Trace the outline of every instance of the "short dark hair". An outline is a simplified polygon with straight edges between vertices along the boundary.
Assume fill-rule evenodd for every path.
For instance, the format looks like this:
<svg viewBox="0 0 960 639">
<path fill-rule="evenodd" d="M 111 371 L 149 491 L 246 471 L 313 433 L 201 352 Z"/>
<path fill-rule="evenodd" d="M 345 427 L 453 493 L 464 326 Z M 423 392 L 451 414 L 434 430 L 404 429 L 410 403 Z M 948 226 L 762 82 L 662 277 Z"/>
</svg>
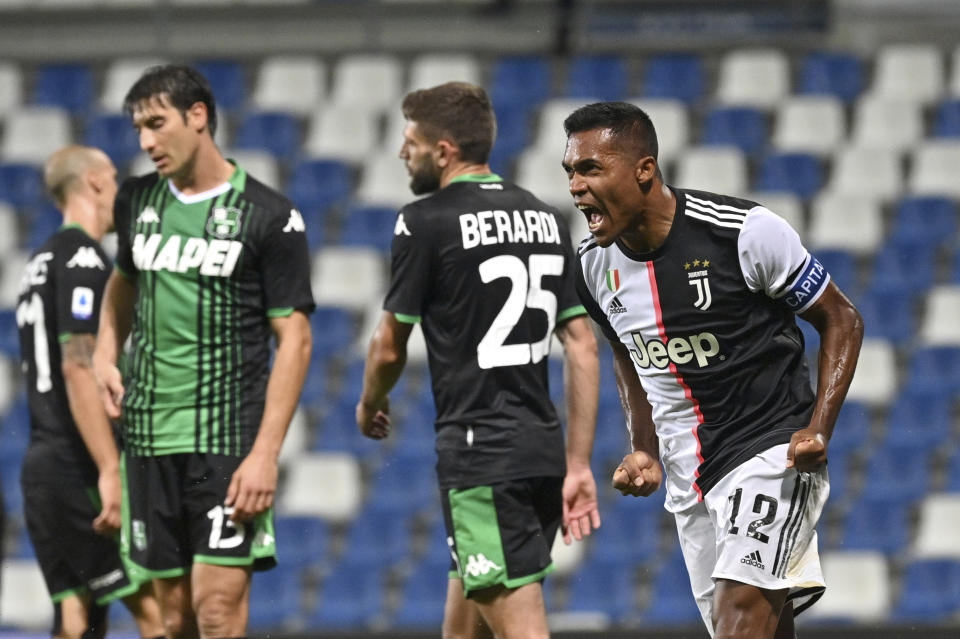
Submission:
<svg viewBox="0 0 960 639">
<path fill-rule="evenodd" d="M 123 106 L 125 112 L 130 116 L 136 106 L 152 99 L 165 95 L 173 106 L 184 116 L 193 104 L 201 102 L 206 106 L 208 117 L 208 128 L 212 137 L 216 131 L 217 121 L 216 108 L 213 93 L 207 80 L 200 72 L 188 66 L 182 65 L 161 65 L 151 67 L 145 70 L 139 79 L 135 82 L 126 95 Z"/>
<path fill-rule="evenodd" d="M 402 104 L 402 113 L 407 119 L 418 123 L 426 136 L 434 141 L 447 138 L 458 146 L 462 160 L 473 163 L 487 163 L 496 135 L 496 119 L 490 99 L 482 87 L 464 82 L 449 82 L 431 88 L 413 91 L 406 95 Z"/>
<path fill-rule="evenodd" d="M 564 122 L 564 127 L 568 138 L 571 134 L 596 129 L 610 129 L 626 148 L 627 147 L 644 156 L 648 155 L 658 159 L 658 143 L 655 128 L 648 114 L 636 105 L 624 102 L 600 102 L 586 105 L 576 110 L 568 116 Z"/>
</svg>

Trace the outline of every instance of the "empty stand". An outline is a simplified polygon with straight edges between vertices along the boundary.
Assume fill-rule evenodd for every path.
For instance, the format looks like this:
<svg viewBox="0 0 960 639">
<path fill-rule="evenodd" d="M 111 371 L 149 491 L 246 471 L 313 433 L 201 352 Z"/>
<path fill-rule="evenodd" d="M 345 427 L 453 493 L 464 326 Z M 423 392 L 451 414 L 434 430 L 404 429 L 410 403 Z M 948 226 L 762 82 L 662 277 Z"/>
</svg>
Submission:
<svg viewBox="0 0 960 639">
<path fill-rule="evenodd" d="M 748 191 L 748 166 L 744 154 L 737 147 L 720 147 L 700 146 L 691 148 L 677 160 L 675 184 L 680 187 L 708 191 L 726 195 L 741 196 Z"/>
<path fill-rule="evenodd" d="M 899 153 L 891 149 L 882 149 L 859 146 L 848 146 L 834 154 L 832 174 L 827 188 L 833 192 L 853 195 L 868 198 L 878 198 L 885 201 L 890 201 L 896 198 L 902 193 L 904 182 L 904 174 Z"/>
<path fill-rule="evenodd" d="M 264 59 L 261 63 L 253 85 L 253 92 L 250 98 L 251 106 L 265 111 L 284 110 L 303 116 L 309 113 L 325 100 L 326 94 L 326 66 L 323 61 L 313 56 L 275 56 Z"/>
<path fill-rule="evenodd" d="M 571 98 L 597 98 L 601 100 L 622 100 L 629 92 L 629 69 L 626 60 L 622 57 L 614 55 L 582 55 L 575 56 L 568 60 L 564 94 Z"/>
<path fill-rule="evenodd" d="M 409 69 L 409 80 L 407 84 L 407 91 L 429 88 L 444 83 L 454 81 L 476 84 L 482 84 L 481 66 L 474 56 L 467 54 L 430 53 L 419 55 L 410 62 Z"/>
<path fill-rule="evenodd" d="M 193 66 L 207 79 L 214 94 L 218 109 L 229 111 L 238 110 L 244 107 L 249 95 L 248 81 L 245 66 L 237 61 L 225 59 L 208 59 L 196 62 Z"/>
<path fill-rule="evenodd" d="M 658 149 L 658 160 L 661 166 L 674 161 L 686 148 L 690 141 L 690 115 L 687 107 L 682 101 L 672 98 L 636 98 L 629 100 L 645 111 L 651 119 L 657 133 Z"/>
<path fill-rule="evenodd" d="M 23 76 L 20 68 L 16 63 L 4 61 L 0 61 L 0 118 L 2 118 L 8 113 L 20 107 L 23 103 Z"/>
<path fill-rule="evenodd" d="M 883 211 L 876 200 L 847 194 L 823 192 L 815 197 L 811 205 L 810 223 L 807 236 L 811 249 L 838 249 L 863 254 L 871 253 L 880 247 L 883 237 Z"/>
<path fill-rule="evenodd" d="M 5 119 L 3 137 L 0 146 L 0 160 L 7 162 L 19 162 L 40 165 L 55 151 L 71 142 L 73 137 L 69 115 L 64 108 L 52 106 L 25 106 L 8 114 Z"/>
<path fill-rule="evenodd" d="M 362 489 L 360 471 L 357 461 L 350 455 L 335 453 L 311 453 L 302 455 L 290 462 L 287 477 L 278 496 L 278 513 L 285 516 L 296 515 L 316 516 L 333 522 L 347 521 L 355 517 L 359 509 Z M 324 489 L 322 497 L 316 491 L 321 485 Z"/>
<path fill-rule="evenodd" d="M 920 330 L 920 338 L 926 344 L 936 346 L 952 346 L 960 348 L 960 300 L 960 285 L 943 285 L 932 288 L 929 292 L 926 299 L 926 307 Z"/>
<path fill-rule="evenodd" d="M 307 157 L 339 160 L 356 164 L 363 162 L 370 154 L 378 142 L 379 132 L 377 115 L 365 109 L 357 109 L 348 105 L 336 105 L 330 104 L 315 110 L 310 118 L 303 146 L 304 153 Z M 401 139 L 397 139 L 395 149 L 399 149 Z"/>
<path fill-rule="evenodd" d="M 804 200 L 811 198 L 819 192 L 824 182 L 824 173 L 822 163 L 816 155 L 802 152 L 777 152 L 764 156 L 760 163 L 755 186 L 758 191 L 787 193 Z"/>
<path fill-rule="evenodd" d="M 504 102 L 514 104 L 539 105 L 552 94 L 553 70 L 549 59 L 545 56 L 532 55 L 528 56 L 501 56 L 494 62 L 491 76 L 490 95 L 495 105 Z"/>
<path fill-rule="evenodd" d="M 859 401 L 871 406 L 886 405 L 892 400 L 897 386 L 896 364 L 892 345 L 884 340 L 870 339 L 864 339 L 861 350 L 855 374 L 847 395 L 848 400 Z"/>
<path fill-rule="evenodd" d="M 0 615 L 5 625 L 11 625 L 24 629 L 45 632 L 50 629 L 53 619 L 53 610 L 42 574 L 35 559 L 4 559 L 2 565 L 2 576 L 0 580 L 5 586 L 0 593 Z"/>
<path fill-rule="evenodd" d="M 919 105 L 895 96 L 867 95 L 858 100 L 855 107 L 851 137 L 852 143 L 860 147 L 871 148 L 892 149 L 898 151 L 904 151 L 910 149 L 923 139 L 924 133 L 923 111 Z"/>
<path fill-rule="evenodd" d="M 403 162 L 393 154 L 374 154 L 367 157 L 362 165 L 359 181 L 355 193 L 356 202 L 368 206 L 377 206 L 398 208 L 415 198 L 409 189 L 410 178 Z"/>
<path fill-rule="evenodd" d="M 914 195 L 938 195 L 956 198 L 960 197 L 960 182 L 957 178 L 956 167 L 960 165 L 960 141 L 942 139 L 920 143 L 914 150 L 911 163 L 911 169 L 908 179 L 908 188 Z"/>
<path fill-rule="evenodd" d="M 402 68 L 399 59 L 389 55 L 351 54 L 339 59 L 333 68 L 332 83 L 330 101 L 335 104 L 378 112 L 384 112 L 399 108 L 399 102 L 402 92 Z"/>
<path fill-rule="evenodd" d="M 753 154 L 759 152 L 766 146 L 768 137 L 766 117 L 762 111 L 754 107 L 732 106 L 716 108 L 707 113 L 704 124 L 703 145 L 735 146 L 747 154 Z"/>
<path fill-rule="evenodd" d="M 297 155 L 302 143 L 302 135 L 299 121 L 289 113 L 280 111 L 247 113 L 240 122 L 233 144 L 235 148 L 255 151 L 262 150 L 267 151 L 279 161 L 284 161 Z"/>
<path fill-rule="evenodd" d="M 653 56 L 643 63 L 640 95 L 645 99 L 676 99 L 688 104 L 699 102 L 706 92 L 707 83 L 705 66 L 702 57 L 696 54 L 675 53 Z"/>
<path fill-rule="evenodd" d="M 856 99 L 861 93 L 864 87 L 864 73 L 862 60 L 854 54 L 842 52 L 812 52 L 803 56 L 800 65 L 797 93 L 807 95 L 824 95 L 836 97 L 848 103 Z"/>
<path fill-rule="evenodd" d="M 916 557 L 925 559 L 940 558 L 960 559 L 960 493 L 938 493 L 928 495 L 921 504 L 919 522 L 913 552 Z"/>
<path fill-rule="evenodd" d="M 777 49 L 736 49 L 724 55 L 720 62 L 719 74 L 716 95 L 718 101 L 724 104 L 752 106 L 769 109 L 773 108 L 790 93 L 790 72 L 788 59 L 784 53 Z"/>
<path fill-rule="evenodd" d="M 378 250 L 344 247 L 325 247 L 314 253 L 311 279 L 314 289 L 314 296 L 316 303 L 339 307 L 355 311 L 366 311 L 379 308 L 385 285 L 385 260 Z"/>
<path fill-rule="evenodd" d="M 828 587 L 824 595 L 806 614 L 813 618 L 843 621 L 875 621 L 882 618 L 888 613 L 891 601 L 890 573 L 884 554 L 872 551 L 855 552 L 829 552 L 820 554 L 824 577 Z"/>
<path fill-rule="evenodd" d="M 829 96 L 799 96 L 786 98 L 777 107 L 772 136 L 772 146 L 780 151 L 810 153 L 820 156 L 827 156 L 840 146 L 846 137 L 847 125 L 842 102 L 837 98 Z"/>
<path fill-rule="evenodd" d="M 162 58 L 135 58 L 123 57 L 111 62 L 105 70 L 102 88 L 99 100 L 100 108 L 107 112 L 117 112 L 122 110 L 125 96 L 136 81 L 146 69 L 169 62 Z"/>
<path fill-rule="evenodd" d="M 960 560 L 942 560 L 933 559 L 914 561 L 907 565 L 900 596 L 892 613 L 892 619 L 901 622 L 911 622 L 915 624 L 948 623 L 960 610 Z"/>
<path fill-rule="evenodd" d="M 95 93 L 93 70 L 87 65 L 74 63 L 44 65 L 35 72 L 34 81 L 33 103 L 40 105 L 60 107 L 75 115 L 84 114 L 94 101 Z"/>
<path fill-rule="evenodd" d="M 930 104 L 939 98 L 944 90 L 944 67 L 943 54 L 935 44 L 891 44 L 881 47 L 876 56 L 874 79 L 871 92 L 879 96 L 910 100 L 917 103 Z"/>
<path fill-rule="evenodd" d="M 137 132 L 131 125 L 130 117 L 122 113 L 96 113 L 87 117 L 82 137 L 82 143 L 102 149 L 111 159 L 118 168 L 126 167 L 140 151 L 139 138 Z"/>
</svg>

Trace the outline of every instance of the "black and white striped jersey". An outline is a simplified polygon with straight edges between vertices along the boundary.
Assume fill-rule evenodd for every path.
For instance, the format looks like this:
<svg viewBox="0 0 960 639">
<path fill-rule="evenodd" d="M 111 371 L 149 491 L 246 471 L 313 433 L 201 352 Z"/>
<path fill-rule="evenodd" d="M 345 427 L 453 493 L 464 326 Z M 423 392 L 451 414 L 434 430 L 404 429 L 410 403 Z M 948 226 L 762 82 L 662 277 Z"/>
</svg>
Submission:
<svg viewBox="0 0 960 639">
<path fill-rule="evenodd" d="M 590 236 L 580 244 L 578 290 L 586 308 L 610 341 L 618 340 L 628 348 L 651 406 L 666 475 L 667 509 L 676 512 L 695 504 L 727 472 L 755 454 L 789 440 L 792 433 L 807 425 L 815 402 L 804 354 L 804 342 L 794 316 L 816 302 L 830 279 L 821 264 L 804 248 L 797 233 L 781 218 L 755 202 L 705 192 L 673 189 L 677 199 L 676 215 L 666 240 L 657 250 L 636 254 L 619 241 L 604 249 Z"/>
</svg>

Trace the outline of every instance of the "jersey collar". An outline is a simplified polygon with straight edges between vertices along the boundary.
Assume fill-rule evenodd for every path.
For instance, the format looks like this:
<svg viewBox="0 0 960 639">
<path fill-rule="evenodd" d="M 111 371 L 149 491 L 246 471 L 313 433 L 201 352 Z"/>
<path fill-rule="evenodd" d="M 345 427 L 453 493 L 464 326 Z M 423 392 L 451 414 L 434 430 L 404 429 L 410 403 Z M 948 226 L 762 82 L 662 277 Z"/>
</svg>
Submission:
<svg viewBox="0 0 960 639">
<path fill-rule="evenodd" d="M 459 175 L 450 180 L 449 184 L 460 182 L 489 183 L 502 182 L 503 180 L 500 176 L 494 173 L 471 173 L 467 174 Z"/>
<path fill-rule="evenodd" d="M 171 180 L 167 180 L 168 186 L 171 191 L 178 200 L 185 204 L 192 204 L 210 199 L 218 196 L 230 190 L 231 188 L 242 191 L 245 184 L 246 176 L 245 172 L 241 167 L 237 166 L 234 160 L 228 159 L 229 162 L 234 165 L 235 169 L 227 181 L 213 188 L 203 192 L 194 194 L 185 194 L 178 189 Z"/>
</svg>

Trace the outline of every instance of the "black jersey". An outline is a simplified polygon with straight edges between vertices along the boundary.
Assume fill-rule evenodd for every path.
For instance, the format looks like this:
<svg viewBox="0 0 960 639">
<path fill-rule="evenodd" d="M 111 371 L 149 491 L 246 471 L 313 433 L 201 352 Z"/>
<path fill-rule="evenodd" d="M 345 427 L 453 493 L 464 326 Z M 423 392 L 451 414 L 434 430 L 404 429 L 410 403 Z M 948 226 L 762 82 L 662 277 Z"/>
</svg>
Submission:
<svg viewBox="0 0 960 639">
<path fill-rule="evenodd" d="M 586 307 L 608 338 L 625 344 L 651 404 L 667 478 L 667 509 L 675 511 L 688 507 L 708 491 L 724 474 L 758 452 L 790 440 L 792 433 L 808 425 L 814 402 L 802 336 L 794 315 L 807 309 L 825 289 L 830 277 L 801 244 L 799 236 L 783 219 L 754 202 L 702 192 L 674 189 L 678 204 L 672 227 L 662 247 L 647 253 L 635 253 L 619 242 L 601 249 L 591 236 L 579 245 L 581 273 L 577 286 Z"/>
<path fill-rule="evenodd" d="M 437 412 L 438 473 L 443 487 L 474 485 L 515 478 L 564 474 L 563 433 L 549 394 L 546 360 L 556 323 L 585 313 L 575 291 L 575 261 L 564 217 L 525 190 L 493 176 L 465 176 L 426 198 L 407 205 L 398 214 L 392 246 L 392 277 L 384 308 L 403 322 L 422 322 Z"/>
<path fill-rule="evenodd" d="M 31 255 L 21 281 L 16 316 L 19 332 L 21 359 L 27 390 L 31 426 L 30 440 L 23 467 L 23 478 L 36 481 L 67 478 L 96 482 L 97 469 L 87 450 L 71 414 L 61 367 L 60 343 L 73 334 L 96 334 L 102 293 L 109 274 L 109 260 L 98 243 L 78 226 L 64 226 Z"/>
</svg>

